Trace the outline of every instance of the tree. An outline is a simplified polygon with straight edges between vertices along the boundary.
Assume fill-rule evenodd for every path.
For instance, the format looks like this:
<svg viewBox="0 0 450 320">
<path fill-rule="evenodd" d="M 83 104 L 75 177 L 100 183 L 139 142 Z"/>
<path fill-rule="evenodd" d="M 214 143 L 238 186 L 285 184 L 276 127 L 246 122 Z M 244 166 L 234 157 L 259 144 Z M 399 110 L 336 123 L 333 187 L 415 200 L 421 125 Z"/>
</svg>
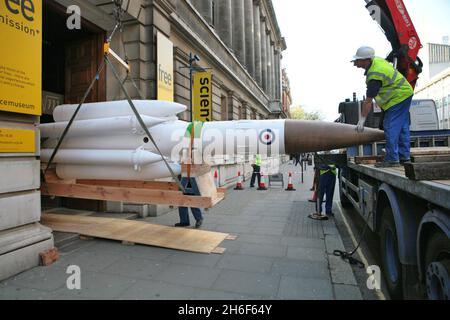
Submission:
<svg viewBox="0 0 450 320">
<path fill-rule="evenodd" d="M 298 105 L 299 106 L 295 106 L 291 107 L 290 111 L 291 117 L 292 119 L 305 120 L 321 120 L 323 119 L 323 115 L 318 111 L 309 112 L 305 110 L 302 106 Z"/>
</svg>

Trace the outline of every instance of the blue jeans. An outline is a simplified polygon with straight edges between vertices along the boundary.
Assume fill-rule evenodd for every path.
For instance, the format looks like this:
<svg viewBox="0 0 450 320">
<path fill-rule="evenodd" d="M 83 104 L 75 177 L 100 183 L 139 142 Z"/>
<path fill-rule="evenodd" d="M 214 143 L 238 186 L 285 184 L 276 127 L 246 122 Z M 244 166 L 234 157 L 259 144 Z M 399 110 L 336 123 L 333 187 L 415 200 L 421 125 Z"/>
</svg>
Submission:
<svg viewBox="0 0 450 320">
<path fill-rule="evenodd" d="M 319 182 L 319 207 L 317 211 L 318 213 L 322 213 L 322 208 L 323 198 L 326 194 L 326 205 L 325 203 L 326 214 L 329 215 L 332 213 L 332 207 L 336 181 L 336 177 L 333 173 L 329 172 L 324 174 L 320 175 Z"/>
<path fill-rule="evenodd" d="M 411 97 L 385 111 L 384 122 L 384 127 L 386 143 L 386 150 L 385 161 L 392 162 L 399 162 L 399 160 L 410 160 L 410 150 L 409 111 L 412 99 L 412 95 Z"/>
<path fill-rule="evenodd" d="M 186 207 L 179 207 L 179 211 L 180 223 L 186 224 L 190 224 L 189 219 L 189 215 L 188 208 Z M 191 208 L 192 213 L 196 221 L 201 220 L 203 219 L 202 212 L 203 211 L 199 208 Z"/>
</svg>

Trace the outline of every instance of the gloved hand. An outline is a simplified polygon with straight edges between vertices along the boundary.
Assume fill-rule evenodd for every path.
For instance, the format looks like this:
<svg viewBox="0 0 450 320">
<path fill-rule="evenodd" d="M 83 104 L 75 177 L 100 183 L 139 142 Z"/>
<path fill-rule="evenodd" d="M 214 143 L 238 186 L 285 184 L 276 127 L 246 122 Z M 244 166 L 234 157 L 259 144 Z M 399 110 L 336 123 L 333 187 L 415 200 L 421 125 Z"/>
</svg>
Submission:
<svg viewBox="0 0 450 320">
<path fill-rule="evenodd" d="M 357 125 L 356 130 L 358 132 L 363 132 L 364 130 L 364 126 L 366 119 L 366 117 L 361 117 Z"/>
</svg>

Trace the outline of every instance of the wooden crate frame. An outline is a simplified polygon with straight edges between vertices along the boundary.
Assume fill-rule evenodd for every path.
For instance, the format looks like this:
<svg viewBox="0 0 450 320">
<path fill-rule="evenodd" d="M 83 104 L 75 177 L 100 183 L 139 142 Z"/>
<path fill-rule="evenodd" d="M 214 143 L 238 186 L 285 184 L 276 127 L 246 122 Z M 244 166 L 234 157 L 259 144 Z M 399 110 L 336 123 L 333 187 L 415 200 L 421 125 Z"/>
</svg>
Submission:
<svg viewBox="0 0 450 320">
<path fill-rule="evenodd" d="M 216 188 L 210 171 L 204 166 L 197 166 L 191 165 L 192 177 L 196 177 L 198 183 L 202 185 L 202 189 L 208 191 L 199 196 L 184 195 L 179 189 L 176 183 L 172 182 L 148 181 L 118 180 L 94 180 L 80 179 L 64 180 L 59 178 L 53 168 L 48 170 L 45 177 L 45 182 L 42 182 L 41 189 L 42 195 L 109 201 L 116 201 L 146 204 L 156 204 L 210 209 L 225 198 L 226 188 Z"/>
</svg>

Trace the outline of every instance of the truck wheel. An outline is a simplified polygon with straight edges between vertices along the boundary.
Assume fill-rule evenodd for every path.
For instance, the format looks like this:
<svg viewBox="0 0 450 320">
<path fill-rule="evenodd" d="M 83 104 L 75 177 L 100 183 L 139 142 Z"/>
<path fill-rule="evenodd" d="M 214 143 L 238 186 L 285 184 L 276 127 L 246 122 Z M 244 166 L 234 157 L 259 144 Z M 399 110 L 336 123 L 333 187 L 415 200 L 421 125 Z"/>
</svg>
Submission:
<svg viewBox="0 0 450 320">
<path fill-rule="evenodd" d="M 426 291 L 429 300 L 450 300 L 450 241 L 447 236 L 440 232 L 433 235 L 428 242 L 425 254 L 425 269 Z"/>
<path fill-rule="evenodd" d="M 386 206 L 383 211 L 380 232 L 380 244 L 382 267 L 383 272 L 390 295 L 392 299 L 402 299 L 402 267 L 399 260 L 397 236 L 393 215 L 390 207 Z"/>
</svg>

